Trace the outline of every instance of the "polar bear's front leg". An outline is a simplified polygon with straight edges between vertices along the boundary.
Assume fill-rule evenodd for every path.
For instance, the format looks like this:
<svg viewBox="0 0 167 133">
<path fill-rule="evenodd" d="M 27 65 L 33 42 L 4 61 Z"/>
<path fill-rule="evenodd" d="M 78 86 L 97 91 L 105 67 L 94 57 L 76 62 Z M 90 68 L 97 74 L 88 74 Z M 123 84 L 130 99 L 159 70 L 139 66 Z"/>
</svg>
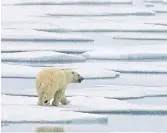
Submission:
<svg viewBox="0 0 167 133">
<path fill-rule="evenodd" d="M 63 105 L 67 105 L 71 102 L 69 101 L 68 101 L 65 95 L 63 95 L 61 101 L 61 102 Z"/>
</svg>

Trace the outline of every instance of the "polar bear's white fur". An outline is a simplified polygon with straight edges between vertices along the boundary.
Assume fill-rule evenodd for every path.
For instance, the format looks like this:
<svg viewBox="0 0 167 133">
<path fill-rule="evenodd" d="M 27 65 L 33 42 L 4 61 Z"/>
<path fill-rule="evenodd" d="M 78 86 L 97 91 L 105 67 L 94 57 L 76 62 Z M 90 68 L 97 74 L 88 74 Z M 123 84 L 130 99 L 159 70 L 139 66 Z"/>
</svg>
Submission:
<svg viewBox="0 0 167 133">
<path fill-rule="evenodd" d="M 52 98 L 54 99 L 51 105 L 58 106 L 60 102 L 61 104 L 66 105 L 70 103 L 66 98 L 65 93 L 67 86 L 70 83 L 80 83 L 84 78 L 78 74 L 78 73 L 71 70 L 67 70 L 52 68 L 45 68 L 37 75 L 36 80 L 36 87 L 38 95 L 38 105 L 45 106 L 46 106 L 50 105 L 50 101 Z"/>
</svg>

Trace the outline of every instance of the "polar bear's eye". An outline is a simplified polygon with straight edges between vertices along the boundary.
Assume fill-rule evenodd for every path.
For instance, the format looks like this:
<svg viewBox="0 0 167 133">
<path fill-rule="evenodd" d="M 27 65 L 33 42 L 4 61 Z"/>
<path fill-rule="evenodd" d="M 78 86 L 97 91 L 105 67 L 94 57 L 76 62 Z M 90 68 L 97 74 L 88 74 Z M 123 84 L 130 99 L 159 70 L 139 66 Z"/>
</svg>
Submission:
<svg viewBox="0 0 167 133">
<path fill-rule="evenodd" d="M 71 73 L 74 74 L 74 72 Z"/>
</svg>

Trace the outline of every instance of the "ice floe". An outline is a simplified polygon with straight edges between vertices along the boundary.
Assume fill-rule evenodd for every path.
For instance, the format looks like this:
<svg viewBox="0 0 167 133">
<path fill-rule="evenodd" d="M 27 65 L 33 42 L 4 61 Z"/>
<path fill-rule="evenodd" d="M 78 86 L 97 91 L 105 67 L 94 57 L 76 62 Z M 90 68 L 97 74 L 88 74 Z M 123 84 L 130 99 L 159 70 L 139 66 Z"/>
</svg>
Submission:
<svg viewBox="0 0 167 133">
<path fill-rule="evenodd" d="M 163 0 L 163 3 L 167 4 L 167 0 Z"/>
<path fill-rule="evenodd" d="M 79 89 L 71 90 L 67 89 L 67 93 L 65 93 L 69 96 L 83 96 L 100 97 L 110 98 L 119 99 L 130 99 L 141 98 L 148 97 L 161 96 L 165 96 L 167 95 L 167 91 L 166 87 L 153 87 L 135 86 L 130 86 L 112 85 L 96 85 L 96 86 L 91 88 Z"/>
<path fill-rule="evenodd" d="M 21 78 L 36 78 L 37 74 L 45 67 L 35 67 L 25 66 L 17 65 L 3 64 L 3 63 L 1 64 L 2 68 L 2 75 L 0 75 L 4 78 L 14 77 Z M 72 69 L 78 72 L 79 73 L 81 73 L 84 78 L 87 79 L 96 79 L 103 78 L 101 79 L 106 78 L 116 78 L 120 76 L 119 72 L 115 72 L 111 70 L 111 71 L 99 69 L 95 69 L 91 67 L 89 68 L 70 68 L 68 69 Z M 69 67 L 58 67 L 62 69 L 63 68 L 67 69 Z M 20 70 L 18 71 L 15 70 Z"/>
<path fill-rule="evenodd" d="M 140 105 L 129 103 L 125 101 L 122 101 L 114 99 L 107 99 L 100 97 L 90 97 L 78 96 L 74 96 L 76 97 L 67 98 L 72 102 L 68 105 L 61 105 L 58 109 L 64 110 L 68 110 L 81 112 L 102 113 L 150 113 L 167 113 L 167 106 L 165 105 Z M 53 111 L 56 107 L 50 106 L 52 107 L 38 107 L 37 104 L 37 97 L 23 97 L 19 96 L 15 99 L 16 96 L 3 96 L 2 99 L 2 104 L 3 108 L 2 112 L 6 113 L 2 116 L 2 120 L 4 120 L 3 117 L 5 117 L 6 121 L 8 120 L 13 121 L 11 120 L 17 121 L 15 120 L 21 121 L 25 120 L 30 121 L 30 119 L 36 120 L 39 118 L 41 120 L 40 118 L 43 117 L 44 119 L 44 116 L 39 115 L 47 112 L 44 108 L 49 109 Z M 31 116 L 27 118 L 27 115 L 25 115 L 28 111 L 31 115 L 34 111 L 41 112 L 38 116 Z M 54 119 L 53 114 L 52 112 L 48 113 L 49 116 L 45 115 L 47 120 L 51 117 L 53 117 L 53 118 L 49 120 L 53 120 Z M 11 109 L 14 105 L 15 109 Z M 20 116 L 15 114 L 15 113 L 20 114 Z M 12 110 L 17 110 L 16 112 Z M 39 111 L 42 110 L 43 109 L 43 111 Z"/>
<path fill-rule="evenodd" d="M 58 28 L 53 28 L 55 27 L 49 28 L 35 28 L 35 29 L 40 31 L 55 32 L 165 32 L 167 31 L 167 27 L 165 26 L 159 25 L 141 24 L 134 24 L 136 25 L 129 23 L 115 23 L 109 22 L 107 23 L 88 23 L 83 25 L 81 22 L 81 24 L 73 25 L 68 26 L 68 25 L 69 24 L 65 25 L 64 24 Z"/>
<path fill-rule="evenodd" d="M 107 117 L 105 116 L 92 114 L 80 113 L 78 112 L 64 111 L 60 108 L 38 107 L 40 106 L 32 105 L 25 104 L 25 106 L 23 105 L 2 105 L 2 117 L 1 122 L 4 123 L 33 123 L 52 124 L 81 124 L 91 123 L 107 123 Z M 21 99 L 20 99 L 21 101 L 23 100 Z"/>
<path fill-rule="evenodd" d="M 66 92 L 66 96 L 71 97 L 79 96 L 92 97 L 100 97 L 110 99 L 117 99 L 121 100 L 128 99 L 135 99 L 149 97 L 166 96 L 167 96 L 167 91 L 166 87 L 156 87 L 134 86 L 130 86 L 124 85 L 126 86 L 118 85 L 97 85 L 95 86 L 82 89 L 67 89 Z M 15 90 L 14 92 L 5 92 L 2 94 L 5 94 L 13 96 L 24 96 L 33 97 L 37 97 L 37 93 L 35 87 L 31 89 L 26 89 L 26 91 Z"/>
<path fill-rule="evenodd" d="M 145 2 L 156 3 L 161 3 L 163 1 L 161 0 L 144 0 Z"/>
<path fill-rule="evenodd" d="M 70 5 L 85 4 L 103 4 L 101 5 L 106 4 L 131 4 L 132 2 L 132 0 L 97 0 L 99 1 L 93 0 L 83 0 L 85 1 L 79 0 L 63 0 L 59 1 L 49 0 L 41 0 L 37 2 L 32 0 L 23 0 L 25 1 L 21 0 L 6 0 L 2 2 L 2 4 L 7 5 L 13 4 L 13 5 L 17 4 L 15 5 Z"/>
<path fill-rule="evenodd" d="M 88 58 L 86 59 L 93 59 L 110 60 L 133 60 L 150 59 L 165 59 L 167 58 L 167 54 L 165 48 L 166 50 L 166 45 L 161 45 L 163 46 L 146 47 L 137 47 L 139 48 L 131 47 L 121 49 L 119 48 L 105 49 L 89 51 L 82 54 Z"/>
<path fill-rule="evenodd" d="M 82 61 L 86 60 L 86 57 L 85 57 L 81 55 L 68 54 L 56 52 L 50 51 L 36 51 L 34 52 L 25 52 L 9 53 L 5 53 L 1 54 L 1 61 L 8 62 L 62 62 L 66 61 L 67 62 L 78 61 Z"/>
<path fill-rule="evenodd" d="M 153 11 L 146 8 L 141 8 L 131 7 L 125 8 L 121 7 L 121 8 L 116 7 L 112 7 L 112 9 L 109 7 L 100 6 L 96 7 L 89 7 L 91 6 L 86 7 L 87 10 L 85 10 L 84 11 L 85 7 L 81 6 L 76 6 L 71 9 L 70 7 L 65 8 L 67 9 L 67 12 L 65 12 L 61 9 L 63 8 L 55 7 L 55 10 L 56 8 L 55 12 L 53 12 L 54 10 L 52 12 L 44 13 L 50 16 L 115 16 L 120 15 L 118 16 L 127 15 L 155 15 L 155 13 Z"/>
<path fill-rule="evenodd" d="M 63 42 L 61 41 L 66 42 L 92 42 L 93 40 L 94 39 L 89 39 L 85 37 L 77 36 L 79 35 L 69 35 L 57 34 L 59 33 L 55 34 L 51 34 L 37 31 L 31 30 L 25 30 L 21 29 L 23 30 L 7 29 L 3 29 L 2 32 L 2 39 L 0 40 L 5 41 L 21 41 L 25 42 L 29 41 L 36 42 L 40 41 L 41 42 Z"/>
<path fill-rule="evenodd" d="M 83 45 L 82 41 L 80 44 L 79 41 L 76 45 L 76 43 L 68 44 L 70 43 L 65 44 L 61 44 L 63 43 L 61 42 L 57 44 L 49 43 L 44 42 L 40 43 L 36 42 L 35 44 L 32 42 L 25 42 L 27 43 L 23 42 L 20 43 L 16 42 L 2 42 L 1 45 L 1 51 L 2 53 L 7 52 L 16 52 L 33 51 L 54 51 L 66 53 L 81 53 L 95 49 L 94 46 L 89 43 L 88 44 L 86 43 Z"/>
<path fill-rule="evenodd" d="M 157 41 L 162 40 L 167 40 L 167 35 L 157 35 L 159 36 L 155 35 L 150 35 L 152 34 L 147 35 L 143 34 L 139 35 L 135 35 L 134 33 L 134 35 L 130 34 L 123 34 L 121 35 L 116 35 L 112 38 L 117 39 L 122 39 L 126 40 L 124 39 L 129 40 L 159 40 Z"/>
</svg>

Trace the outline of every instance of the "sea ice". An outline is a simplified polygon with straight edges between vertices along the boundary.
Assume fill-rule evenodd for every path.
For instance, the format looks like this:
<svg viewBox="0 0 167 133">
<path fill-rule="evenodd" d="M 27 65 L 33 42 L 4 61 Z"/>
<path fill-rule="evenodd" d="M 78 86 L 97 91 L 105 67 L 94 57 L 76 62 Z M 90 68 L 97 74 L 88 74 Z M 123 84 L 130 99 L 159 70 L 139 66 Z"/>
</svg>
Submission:
<svg viewBox="0 0 167 133">
<path fill-rule="evenodd" d="M 14 65 L 6 64 L 2 63 L 1 65 L 2 69 L 2 75 L 0 75 L 4 78 L 10 77 L 25 78 L 36 78 L 37 74 L 44 68 L 46 67 L 34 67 L 18 65 Z M 95 69 L 91 67 L 90 68 L 86 69 L 88 68 L 83 69 L 85 68 L 78 68 L 80 69 L 74 68 L 70 68 L 74 70 L 75 70 L 79 73 L 81 73 L 84 78 L 87 79 L 91 79 L 108 78 L 115 78 L 119 76 L 119 72 L 115 72 L 111 70 L 110 71 L 106 70 Z M 59 67 L 61 69 L 65 67 L 60 67 Z M 64 68 L 68 69 L 67 68 L 67 67 Z M 20 70 L 18 71 L 15 70 Z"/>
<path fill-rule="evenodd" d="M 50 51 L 36 51 L 34 52 L 26 52 L 10 53 L 2 53 L 1 56 L 1 61 L 14 62 L 61 62 L 66 61 L 70 62 L 75 61 L 82 61 L 86 60 L 86 57 L 85 57 L 81 55 L 68 54 L 56 52 Z"/>
</svg>

